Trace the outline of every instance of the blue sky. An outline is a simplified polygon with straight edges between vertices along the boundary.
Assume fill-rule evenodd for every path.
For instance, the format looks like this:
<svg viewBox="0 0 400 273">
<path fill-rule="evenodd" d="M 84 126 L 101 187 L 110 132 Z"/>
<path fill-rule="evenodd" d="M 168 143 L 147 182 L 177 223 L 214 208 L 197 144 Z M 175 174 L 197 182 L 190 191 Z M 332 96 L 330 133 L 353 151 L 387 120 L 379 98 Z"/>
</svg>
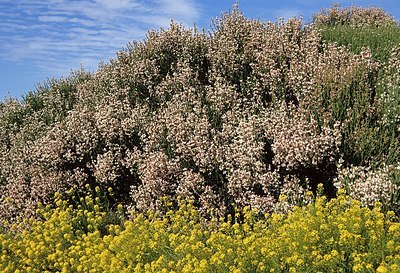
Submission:
<svg viewBox="0 0 400 273">
<path fill-rule="evenodd" d="M 115 56 L 115 51 L 122 49 L 130 40 L 143 40 L 148 30 L 168 27 L 170 19 L 183 24 L 188 27 L 192 27 L 194 23 L 201 28 L 209 29 L 210 18 L 214 18 L 223 12 L 231 10 L 236 0 L 217 1 L 205 0 L 201 1 L 189 0 L 152 0 L 148 1 L 138 0 L 0 0 L 0 101 L 7 96 L 20 97 L 48 78 L 68 76 L 71 70 L 76 70 L 82 65 L 85 70 L 95 71 L 99 62 L 107 62 Z M 280 17 L 304 16 L 305 21 L 309 21 L 313 13 L 319 12 L 322 7 L 330 7 L 333 1 L 289 0 L 270 1 L 264 0 L 240 0 L 239 7 L 246 17 L 264 20 L 274 20 Z M 374 0 L 354 1 L 337 1 L 343 6 L 349 6 L 353 4 L 364 6 L 377 6 L 383 8 L 398 20 L 400 19 L 400 2 L 396 0 Z"/>
</svg>

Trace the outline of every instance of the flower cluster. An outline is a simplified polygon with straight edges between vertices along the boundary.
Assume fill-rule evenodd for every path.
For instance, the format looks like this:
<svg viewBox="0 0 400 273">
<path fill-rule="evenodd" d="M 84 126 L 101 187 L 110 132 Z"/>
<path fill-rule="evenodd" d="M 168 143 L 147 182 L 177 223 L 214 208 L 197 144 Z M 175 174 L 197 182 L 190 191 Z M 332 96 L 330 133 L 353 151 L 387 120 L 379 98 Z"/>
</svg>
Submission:
<svg viewBox="0 0 400 273">
<path fill-rule="evenodd" d="M 372 206 L 376 202 L 381 202 L 388 205 L 396 196 L 400 186 L 399 181 L 396 177 L 400 175 L 400 170 L 395 166 L 385 166 L 377 170 L 371 170 L 370 167 L 354 166 L 347 168 L 339 168 L 339 172 L 334 183 L 337 188 L 346 190 L 351 197 L 360 201 L 363 205 Z"/>
</svg>

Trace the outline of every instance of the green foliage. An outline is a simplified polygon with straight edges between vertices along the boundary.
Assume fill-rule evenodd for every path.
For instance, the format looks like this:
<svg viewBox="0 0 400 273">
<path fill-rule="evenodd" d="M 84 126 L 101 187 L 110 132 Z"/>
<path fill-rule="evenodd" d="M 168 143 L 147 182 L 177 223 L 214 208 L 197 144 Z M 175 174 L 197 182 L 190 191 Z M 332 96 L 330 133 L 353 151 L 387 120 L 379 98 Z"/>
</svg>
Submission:
<svg viewBox="0 0 400 273">
<path fill-rule="evenodd" d="M 335 120 L 345 121 L 345 126 L 343 144 L 343 153 L 347 162 L 358 165 L 379 165 L 383 163 L 393 164 L 399 161 L 399 134 L 397 118 L 398 114 L 398 107 L 392 106 L 399 103 L 399 94 L 392 89 L 398 89 L 398 84 L 388 84 L 398 71 L 398 67 L 387 70 L 388 66 L 395 56 L 396 47 L 400 42 L 400 27 L 396 24 L 391 24 L 380 26 L 369 25 L 357 26 L 349 24 L 338 24 L 334 25 L 319 25 L 323 40 L 328 43 L 333 43 L 345 47 L 355 53 L 367 56 L 370 49 L 373 58 L 376 62 L 376 67 L 365 80 L 354 75 L 350 85 L 336 98 L 332 100 L 328 93 L 325 97 L 325 105 L 333 105 L 331 112 Z M 383 125 L 381 120 L 386 120 L 389 111 L 391 118 L 390 125 Z M 390 99 L 380 99 L 390 93 Z"/>
</svg>

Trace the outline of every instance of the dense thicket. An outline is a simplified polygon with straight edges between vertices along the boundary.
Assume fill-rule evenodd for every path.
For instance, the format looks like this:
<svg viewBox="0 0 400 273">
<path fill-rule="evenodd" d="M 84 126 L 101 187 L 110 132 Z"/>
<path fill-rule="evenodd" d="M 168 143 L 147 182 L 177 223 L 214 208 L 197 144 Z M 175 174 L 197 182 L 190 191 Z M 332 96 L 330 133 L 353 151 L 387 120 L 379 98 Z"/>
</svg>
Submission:
<svg viewBox="0 0 400 273">
<path fill-rule="evenodd" d="M 274 22 L 264 22 L 248 19 L 236 8 L 213 21 L 213 27 L 209 33 L 172 23 L 167 30 L 150 31 L 144 41 L 130 44 L 113 59 L 94 73 L 77 72 L 69 78 L 52 81 L 26 96 L 21 102 L 10 98 L 0 105 L 0 219 L 14 219 L 33 214 L 38 201 L 50 203 L 55 191 L 64 192 L 73 187 L 84 193 L 100 187 L 106 194 L 111 187 L 115 195 L 107 197 L 135 210 L 159 209 L 161 196 L 169 196 L 173 200 L 179 196 L 192 199 L 202 213 L 213 209 L 216 214 L 223 215 L 232 211 L 233 205 L 240 207 L 248 205 L 262 211 L 285 210 L 296 204 L 307 202 L 304 194 L 308 189 L 315 190 L 317 183 L 323 183 L 327 195 L 334 196 L 337 188 L 344 188 L 367 206 L 378 200 L 395 209 L 399 184 L 400 66 L 400 47 L 386 47 L 385 58 L 377 58 L 368 46 L 354 50 L 334 42 L 339 35 L 327 39 L 327 33 L 343 26 L 353 29 L 398 27 L 392 18 L 381 10 L 360 8 L 347 11 L 334 6 L 330 11 L 316 15 L 313 23 L 305 26 L 296 18 Z M 367 45 L 386 39 L 374 35 L 374 41 L 367 41 Z"/>
</svg>

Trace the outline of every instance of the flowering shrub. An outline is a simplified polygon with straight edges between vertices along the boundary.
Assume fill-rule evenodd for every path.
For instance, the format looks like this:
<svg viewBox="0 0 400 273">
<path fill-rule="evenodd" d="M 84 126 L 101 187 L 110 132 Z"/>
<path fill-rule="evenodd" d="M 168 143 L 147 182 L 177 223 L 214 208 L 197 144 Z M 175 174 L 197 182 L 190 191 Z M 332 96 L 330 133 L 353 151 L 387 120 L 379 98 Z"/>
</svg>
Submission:
<svg viewBox="0 0 400 273">
<path fill-rule="evenodd" d="M 367 8 L 354 6 L 354 5 L 348 8 L 340 8 L 340 3 L 335 3 L 328 9 L 322 9 L 320 13 L 315 14 L 312 21 L 316 24 L 339 25 L 350 25 L 359 27 L 367 25 L 368 26 L 374 25 L 375 26 L 384 26 L 390 24 L 397 24 L 393 17 L 382 9 L 383 8 L 373 7 Z"/>
<path fill-rule="evenodd" d="M 178 211 L 169 211 L 162 215 L 152 212 L 141 214 L 132 214 L 131 219 L 116 224 L 108 221 L 107 213 L 99 202 L 99 198 L 82 197 L 81 204 L 75 209 L 57 196 L 57 206 L 53 209 L 44 207 L 38 211 L 41 219 L 28 220 L 9 231 L 0 233 L 0 272 L 7 272 L 398 272 L 400 261 L 400 224 L 394 221 L 393 213 L 382 213 L 378 203 L 372 209 L 360 207 L 360 203 L 340 194 L 337 198 L 327 202 L 325 197 L 317 197 L 315 201 L 304 207 L 296 207 L 291 213 L 266 215 L 265 219 L 259 218 L 258 213 L 247 208 L 237 212 L 236 216 L 225 221 L 213 219 L 205 221 L 201 218 L 192 203 L 181 203 Z M 168 207 L 168 202 L 164 200 L 164 205 Z M 29 222 L 29 228 L 23 225 Z"/>
<path fill-rule="evenodd" d="M 319 29 L 313 24 L 304 26 L 301 20 L 295 18 L 270 23 L 247 19 L 238 9 L 213 20 L 213 27 L 209 33 L 187 28 L 172 22 L 168 30 L 150 31 L 144 41 L 128 45 L 127 49 L 117 53 L 117 57 L 93 74 L 80 72 L 70 79 L 57 81 L 26 97 L 22 104 L 13 99 L 0 105 L 0 137 L 6 141 L 0 143 L 0 227 L 5 220 L 18 220 L 34 215 L 37 202 L 52 204 L 54 192 L 63 192 L 74 186 L 85 192 L 92 191 L 98 186 L 103 189 L 112 188 L 115 194 L 112 200 L 136 211 L 159 210 L 163 207 L 158 197 L 167 196 L 176 201 L 181 196 L 193 201 L 203 216 L 212 208 L 217 216 L 225 216 L 233 212 L 235 206 L 258 208 L 261 212 L 281 211 L 306 202 L 305 193 L 310 189 L 315 191 L 317 183 L 323 183 L 327 194 L 334 196 L 336 190 L 333 183 L 337 173 L 336 162 L 343 157 L 346 167 L 383 163 L 395 164 L 399 161 L 398 98 L 398 56 L 395 51 L 387 68 L 372 56 L 372 52 L 367 48 L 355 53 L 342 46 L 324 42 Z M 278 198 L 283 193 L 287 197 L 284 205 Z"/>
</svg>

